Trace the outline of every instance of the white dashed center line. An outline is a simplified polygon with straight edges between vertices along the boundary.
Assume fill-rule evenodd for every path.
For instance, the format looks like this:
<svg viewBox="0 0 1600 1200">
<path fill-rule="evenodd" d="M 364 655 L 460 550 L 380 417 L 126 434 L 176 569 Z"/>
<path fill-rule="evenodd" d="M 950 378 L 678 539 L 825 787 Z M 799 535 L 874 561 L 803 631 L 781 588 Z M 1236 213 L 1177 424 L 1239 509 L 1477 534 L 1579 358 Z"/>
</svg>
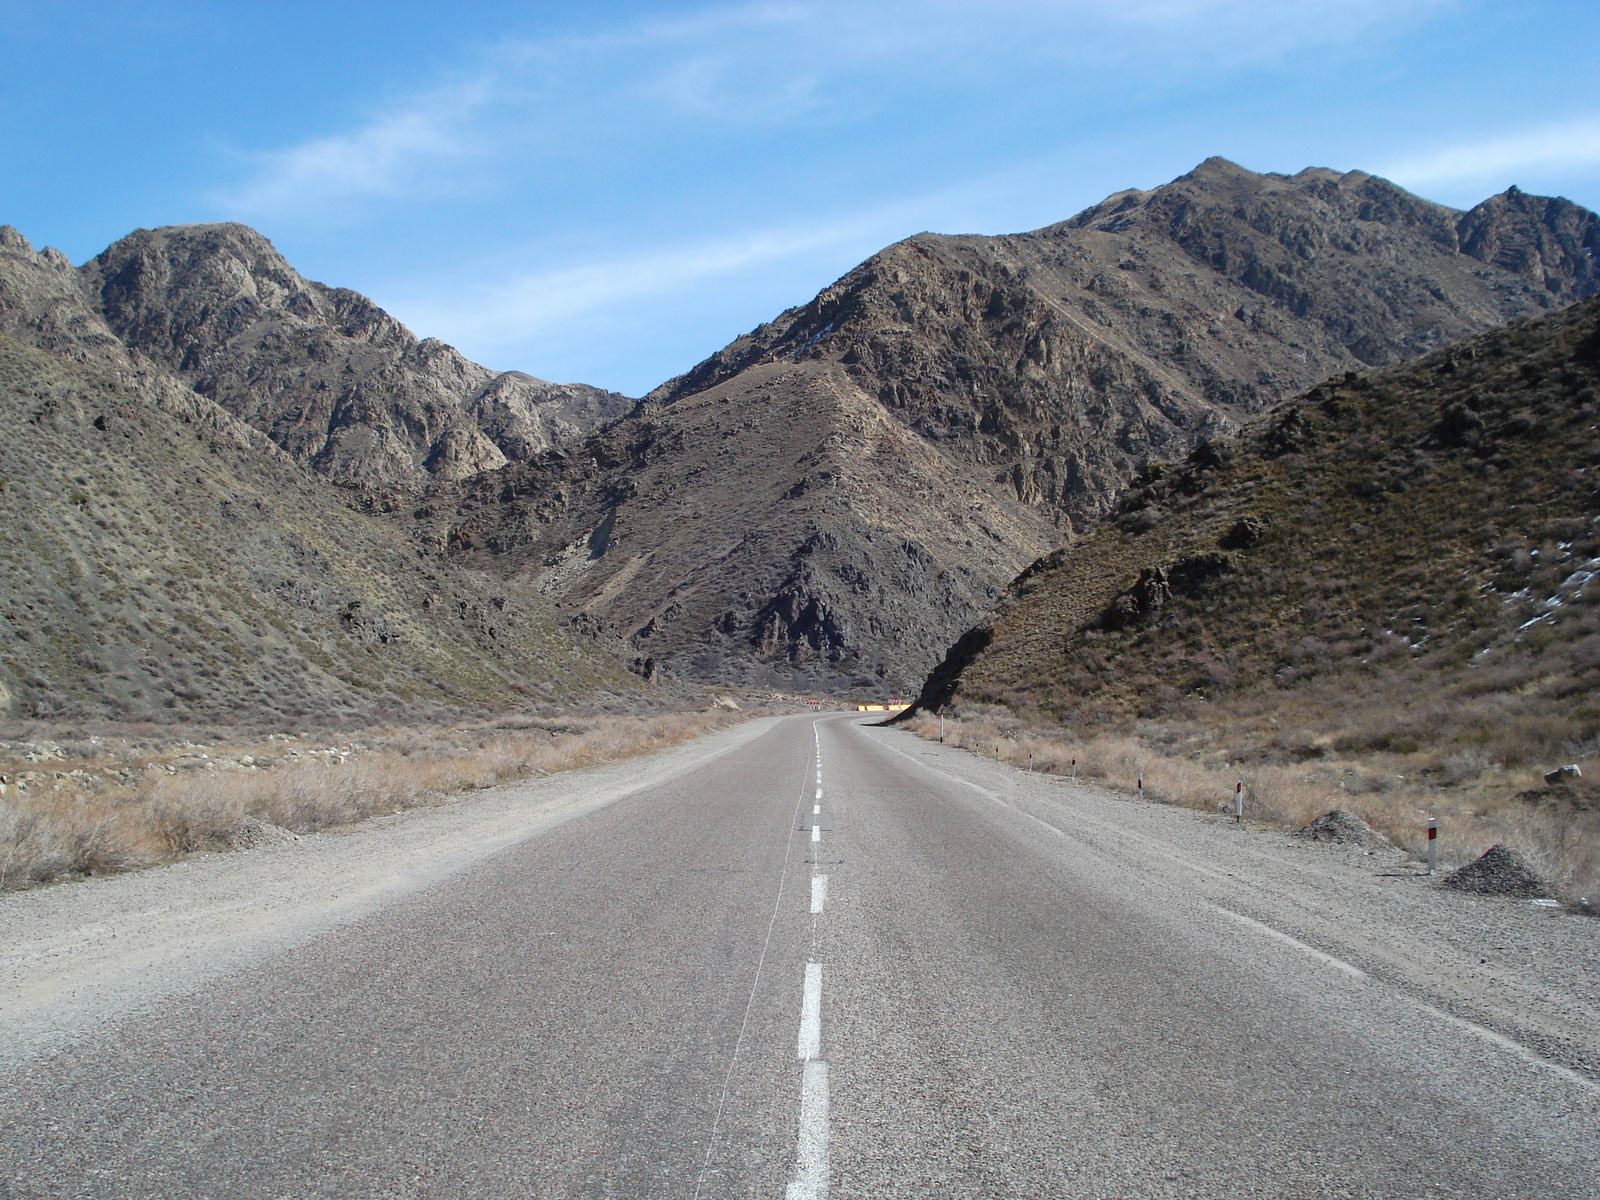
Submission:
<svg viewBox="0 0 1600 1200">
<path fill-rule="evenodd" d="M 829 1096 L 827 1063 L 820 1061 L 809 1061 L 804 1064 L 797 1159 L 795 1176 L 786 1189 L 786 1200 L 823 1200 L 827 1196 L 829 1163 L 828 1146 L 828 1112 Z"/>
<path fill-rule="evenodd" d="M 828 1065 L 821 1056 L 822 963 L 806 963 L 797 1050 L 803 1068 L 796 1165 L 786 1191 L 786 1200 L 826 1200 L 829 1180 L 829 1096 Z M 819 726 L 812 724 L 816 746 L 816 781 L 810 841 L 820 844 L 822 829 L 822 761 Z M 826 899 L 828 876 L 819 872 L 817 863 L 813 863 L 810 912 L 814 917 L 823 912 Z M 817 926 L 813 920 L 813 945 Z"/>
<path fill-rule="evenodd" d="M 822 964 L 813 962 L 807 964 L 803 990 L 801 1018 L 798 1040 L 798 1056 L 803 1062 L 821 1058 L 821 1030 Z"/>
</svg>

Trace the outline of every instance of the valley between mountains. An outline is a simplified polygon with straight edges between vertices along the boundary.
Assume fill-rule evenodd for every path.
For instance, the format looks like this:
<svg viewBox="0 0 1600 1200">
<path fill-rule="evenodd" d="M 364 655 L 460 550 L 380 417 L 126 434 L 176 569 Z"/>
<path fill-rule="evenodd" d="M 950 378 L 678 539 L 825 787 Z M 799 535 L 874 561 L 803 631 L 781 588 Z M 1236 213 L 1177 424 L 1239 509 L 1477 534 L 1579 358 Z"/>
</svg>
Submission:
<svg viewBox="0 0 1600 1200">
<path fill-rule="evenodd" d="M 1600 749 L 1600 626 L 1588 585 L 1600 560 L 1596 410 L 1600 218 L 1568 201 L 1509 190 L 1462 213 L 1359 171 L 1259 175 L 1215 157 L 1163 187 L 1118 193 L 1073 218 L 1025 234 L 909 237 L 640 399 L 483 366 L 407 329 L 362 295 L 303 278 L 258 232 L 233 224 L 137 230 L 82 266 L 0 229 L 0 708 L 13 725 L 0 775 L 27 781 L 70 740 L 85 764 L 50 787 L 135 795 L 145 775 L 97 762 L 102 737 L 165 762 L 240 740 L 234 759 L 277 761 L 264 736 L 367 729 L 372 754 L 392 753 L 391 727 L 451 728 L 417 743 L 453 762 L 464 738 L 530 765 L 526 727 L 581 741 L 618 714 L 704 707 L 708 687 L 761 703 L 919 696 L 910 719 L 967 718 L 973 746 L 1047 735 L 1064 761 L 1101 736 L 1128 740 L 1106 772 L 1296 770 L 1322 799 L 1344 798 L 1401 846 L 1442 803 L 1464 823 L 1452 854 L 1508 838 L 1544 861 L 1550 890 L 1583 905 L 1600 876 L 1590 785 L 1569 772 L 1549 791 L 1538 776 Z M 67 820 L 25 879 L 151 859 L 150 848 L 105 850 Z M 243 813 L 227 808 L 159 836 L 175 846 L 230 844 Z M 311 805 L 306 827 L 383 807 L 370 798 Z M 1308 804 L 1259 801 L 1278 824 L 1309 820 Z M 690 734 L 637 726 L 629 745 Z M 504 778 L 510 762 L 484 772 L 451 765 L 455 778 Z"/>
<path fill-rule="evenodd" d="M 233 223 L 138 229 L 81 266 L 0 226 L 0 1197 L 107 1196 L 1078 1196 L 1596 1196 L 1600 811 L 1600 218 L 1567 200 L 1509 191 L 1457 212 L 1361 171 L 1257 174 L 1219 159 L 1027 234 L 910 236 L 641 398 L 479 365 L 351 291 L 306 279 L 258 232 Z M 915 696 L 895 714 L 831 711 Z"/>
<path fill-rule="evenodd" d="M 1119 194 L 1057 226 L 1005 237 L 917 235 L 882 251 L 827 289 L 640 399 L 478 367 L 441 342 L 418 338 L 361 295 L 303 279 L 259 234 L 240 226 L 181 226 L 135 232 L 79 268 L 8 229 L 0 243 L 0 331 L 6 341 L 8 446 L 0 511 L 11 529 L 0 618 L 0 684 L 14 716 L 178 719 L 332 706 L 374 713 L 649 689 L 667 681 L 813 692 L 909 693 L 1025 567 L 1094 526 L 1147 464 L 1175 460 L 1330 376 L 1394 365 L 1514 320 L 1556 311 L 1599 288 L 1597 218 L 1567 201 L 1509 192 L 1457 213 L 1361 172 L 1260 175 L 1214 158 L 1168 186 Z M 235 672 L 271 645 L 294 700 L 267 700 Z M 461 648 L 472 667 L 427 666 L 429 645 Z M 130 587 L 146 620 L 121 615 Z M 172 422 L 205 432 L 191 446 Z"/>
</svg>

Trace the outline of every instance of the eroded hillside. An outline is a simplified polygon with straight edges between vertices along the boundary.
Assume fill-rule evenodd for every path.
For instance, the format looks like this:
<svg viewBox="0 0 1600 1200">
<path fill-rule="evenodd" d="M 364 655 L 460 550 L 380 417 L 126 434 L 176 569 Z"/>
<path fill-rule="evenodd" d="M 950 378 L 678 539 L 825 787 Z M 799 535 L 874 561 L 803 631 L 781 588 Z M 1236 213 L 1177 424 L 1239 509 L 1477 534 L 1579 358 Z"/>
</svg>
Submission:
<svg viewBox="0 0 1600 1200">
<path fill-rule="evenodd" d="M 597 388 L 549 383 L 521 372 L 495 372 L 472 362 L 438 339 L 420 339 L 361 294 L 305 280 L 258 233 L 242 225 L 217 224 L 139 230 L 110 247 L 81 269 L 81 283 L 88 304 L 125 347 L 174 373 L 184 383 L 267 435 L 295 458 L 337 484 L 371 489 L 414 488 L 432 478 L 457 479 L 519 461 L 583 435 L 630 409 L 632 400 Z"/>
<path fill-rule="evenodd" d="M 1237 438 L 1210 439 L 1175 467 L 1151 466 L 1097 529 L 1024 572 L 924 689 L 920 706 L 997 704 L 1079 728 L 1118 727 L 1153 717 L 1208 742 L 1224 735 L 1236 753 L 1308 759 L 1336 752 L 1427 751 L 1510 765 L 1581 756 L 1600 739 L 1600 593 L 1593 585 L 1600 557 L 1600 298 L 1534 322 L 1520 322 L 1401 368 L 1327 382 L 1271 411 Z"/>
<path fill-rule="evenodd" d="M 1571 203 L 1508 192 L 1464 214 L 1427 202 L 1369 174 L 1308 170 L 1292 177 L 1254 174 L 1215 158 L 1163 189 L 1118 194 L 1073 220 L 1032 233 L 998 238 L 920 235 L 883 251 L 805 305 L 785 313 L 650 395 L 633 415 L 584 446 L 435 488 L 416 512 L 422 539 L 594 615 L 632 639 L 640 654 L 706 679 L 795 681 L 801 687 L 896 686 L 919 678 L 1023 566 L 1102 514 L 1142 462 L 1173 457 L 1334 372 L 1405 360 L 1519 316 L 1548 312 L 1596 289 L 1597 218 Z"/>
<path fill-rule="evenodd" d="M 394 525 L 350 510 L 331 487 L 261 434 L 118 340 L 80 292 L 70 264 L 54 251 L 36 254 L 18 234 L 0 232 L 0 615 L 0 715 L 147 720 L 368 719 L 447 709 L 501 707 L 533 700 L 579 700 L 636 684 L 610 649 L 574 630 L 542 598 L 515 592 L 418 549 Z"/>
</svg>

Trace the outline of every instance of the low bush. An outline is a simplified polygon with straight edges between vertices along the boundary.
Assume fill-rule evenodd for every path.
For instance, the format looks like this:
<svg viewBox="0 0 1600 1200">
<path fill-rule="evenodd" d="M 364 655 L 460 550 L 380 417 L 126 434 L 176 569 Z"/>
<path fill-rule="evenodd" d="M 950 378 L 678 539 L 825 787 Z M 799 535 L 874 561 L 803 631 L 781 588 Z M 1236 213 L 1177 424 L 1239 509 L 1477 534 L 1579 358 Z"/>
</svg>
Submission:
<svg viewBox="0 0 1600 1200">
<path fill-rule="evenodd" d="M 53 772 L 24 788 L 13 782 L 0 790 L 0 889 L 12 889 L 64 878 L 137 868 L 193 852 L 226 849 L 251 821 L 305 833 L 411 807 L 437 803 L 451 795 L 523 777 L 548 774 L 650 753 L 747 718 L 745 714 L 679 712 L 654 716 L 565 717 L 543 721 L 508 720 L 469 729 L 391 731 L 371 738 L 374 748 L 286 754 L 267 767 L 237 765 L 193 771 L 152 764 L 131 784 L 108 770 Z"/>
<path fill-rule="evenodd" d="M 943 741 L 1014 765 L 1060 776 L 1072 775 L 1132 794 L 1142 776 L 1145 799 L 1215 813 L 1232 812 L 1235 784 L 1244 783 L 1244 818 L 1257 825 L 1287 830 L 1300 829 L 1322 813 L 1341 807 L 1357 814 L 1402 849 L 1419 856 L 1426 850 L 1426 823 L 1430 816 L 1439 820 L 1441 869 L 1465 865 L 1496 843 L 1508 843 L 1529 857 L 1566 903 L 1589 909 L 1600 906 L 1600 812 L 1573 807 L 1555 796 L 1539 804 L 1509 793 L 1536 788 L 1541 781 L 1535 772 L 1504 772 L 1475 750 L 1433 759 L 1416 756 L 1406 772 L 1382 772 L 1346 761 L 1318 761 L 1312 770 L 1305 764 L 1245 765 L 1224 761 L 1205 749 L 1182 750 L 1182 730 L 1152 723 L 1133 734 L 1097 732 L 1081 738 L 1064 728 L 1029 728 L 1009 713 L 940 718 L 919 712 L 906 725 L 917 736 Z M 1421 782 L 1428 778 L 1462 786 L 1443 787 Z M 1491 768 L 1498 773 L 1492 786 L 1483 782 Z"/>
</svg>

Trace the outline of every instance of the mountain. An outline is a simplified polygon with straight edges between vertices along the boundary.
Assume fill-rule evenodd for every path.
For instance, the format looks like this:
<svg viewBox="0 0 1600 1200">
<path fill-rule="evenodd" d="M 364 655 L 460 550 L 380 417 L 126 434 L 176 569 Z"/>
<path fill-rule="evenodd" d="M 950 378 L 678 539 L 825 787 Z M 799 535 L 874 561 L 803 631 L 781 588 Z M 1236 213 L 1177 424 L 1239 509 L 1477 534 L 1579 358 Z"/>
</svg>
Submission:
<svg viewBox="0 0 1600 1200">
<path fill-rule="evenodd" d="M 418 550 L 394 524 L 350 510 L 336 490 L 267 438 L 122 341 L 107 325 L 68 260 L 52 249 L 36 254 L 17 231 L 0 227 L 0 522 L 0 715 L 79 720 L 98 718 L 156 721 L 377 719 L 455 709 L 580 700 L 637 686 L 609 647 L 575 629 L 544 602 Z"/>
<path fill-rule="evenodd" d="M 81 280 L 89 305 L 129 351 L 176 374 L 189 387 L 269 436 L 290 455 L 337 484 L 373 489 L 412 489 L 432 478 L 456 479 L 516 462 L 581 436 L 632 408 L 633 401 L 595 387 L 551 384 L 519 372 L 496 372 L 480 367 L 437 339 L 420 340 L 361 294 L 305 280 L 257 232 L 237 224 L 212 224 L 140 230 L 119 241 L 82 268 Z"/>
<path fill-rule="evenodd" d="M 234 224 L 139 230 L 75 271 L 65 258 L 0 230 L 0 333 L 111 378 L 157 408 L 226 416 L 255 431 L 354 510 L 386 519 L 433 561 L 495 578 L 492 590 L 573 627 L 626 637 L 636 669 L 721 682 L 870 690 L 910 687 L 1022 568 L 1103 517 L 1134 472 L 1149 461 L 1176 458 L 1334 372 L 1398 363 L 1518 317 L 1548 312 L 1596 291 L 1600 221 L 1572 203 L 1510 191 L 1461 214 L 1360 172 L 1259 175 L 1214 158 L 1164 188 L 1124 192 L 1057 226 L 1005 237 L 919 235 L 883 250 L 812 300 L 748 334 L 638 402 L 595 389 L 486 370 L 436 340 L 419 340 L 365 297 L 305 280 L 258 233 Z"/>
<path fill-rule="evenodd" d="M 413 513 L 423 543 L 596 616 L 628 636 L 641 653 L 701 678 L 821 687 L 901 687 L 920 676 L 1024 566 L 1099 519 L 1142 463 L 1176 457 L 1333 373 L 1400 362 L 1513 319 L 1557 309 L 1599 289 L 1600 220 L 1574 204 L 1510 191 L 1463 213 L 1420 199 L 1373 175 L 1310 169 L 1293 176 L 1259 175 L 1216 158 L 1163 188 L 1119 193 L 1065 223 L 1006 237 L 919 235 L 883 250 L 806 304 L 782 314 L 653 392 L 629 415 L 584 443 L 429 488 Z"/>
<path fill-rule="evenodd" d="M 916 702 L 922 709 L 997 704 L 1083 729 L 1152 720 L 1256 743 L 1245 755 L 1315 757 L 1327 751 L 1440 751 L 1506 764 L 1562 760 L 1600 738 L 1600 586 L 1600 303 L 1597 296 L 1538 321 L 1518 322 L 1388 371 L 1341 376 L 1273 409 L 1235 438 L 1210 439 L 1175 466 L 1149 465 L 1109 518 L 1080 540 L 1044 558 L 1015 580 L 992 611 L 957 642 Z"/>
</svg>

